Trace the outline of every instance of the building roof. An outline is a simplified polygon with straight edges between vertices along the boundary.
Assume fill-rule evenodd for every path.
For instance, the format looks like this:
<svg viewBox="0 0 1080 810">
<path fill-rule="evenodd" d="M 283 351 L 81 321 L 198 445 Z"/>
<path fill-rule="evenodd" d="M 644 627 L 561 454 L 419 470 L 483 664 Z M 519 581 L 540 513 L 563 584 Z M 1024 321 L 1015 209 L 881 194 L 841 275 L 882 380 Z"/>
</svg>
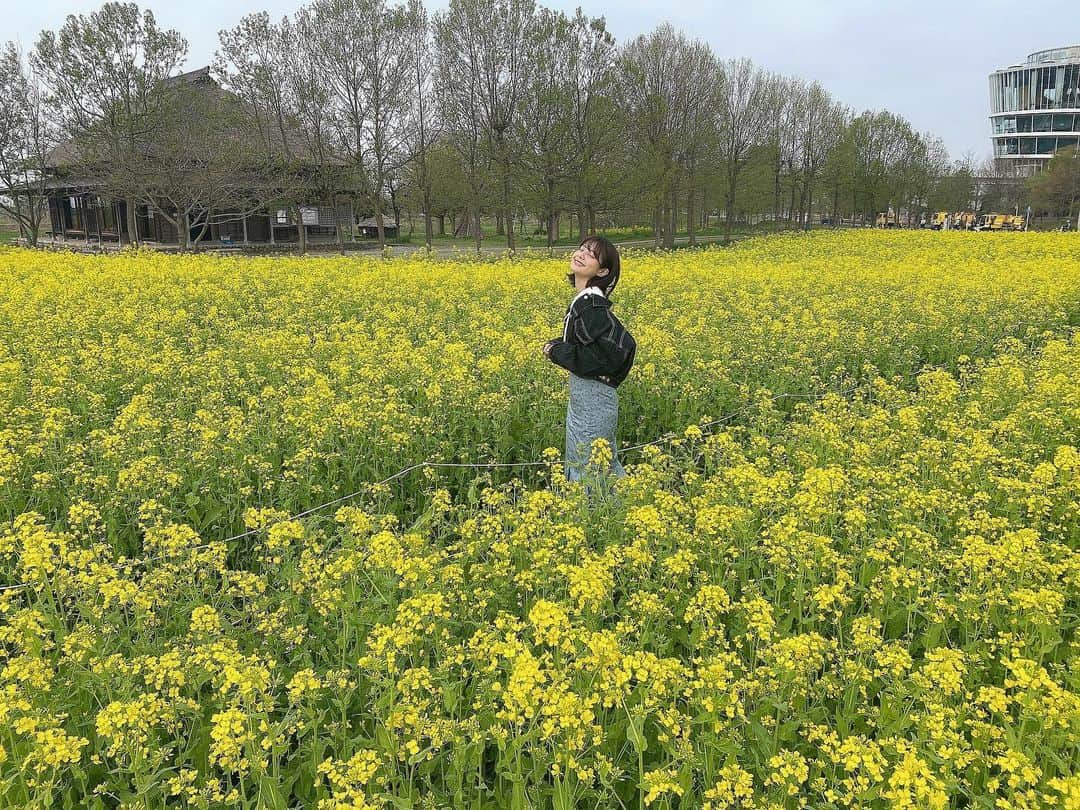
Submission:
<svg viewBox="0 0 1080 810">
<path fill-rule="evenodd" d="M 1080 63 L 1080 45 L 1073 45 L 1064 47 L 1041 50 L 1028 55 L 1026 60 L 1026 64 L 1031 65 L 1038 65 L 1064 63 Z"/>
<path fill-rule="evenodd" d="M 990 75 L 1016 70 L 1072 64 L 1080 64 L 1080 44 L 1037 51 L 1027 55 L 1025 62 L 1013 64 L 994 70 Z"/>
<path fill-rule="evenodd" d="M 174 87 L 183 84 L 197 85 L 200 84 L 211 84 L 218 87 L 218 84 L 211 75 L 209 66 L 208 66 L 167 78 L 164 82 L 166 86 Z"/>
<path fill-rule="evenodd" d="M 209 97 L 215 97 L 221 102 L 228 105 L 243 105 L 242 99 L 234 92 L 221 86 L 212 76 L 210 65 L 198 69 L 167 78 L 163 83 L 168 88 L 190 87 Z M 54 172 L 61 173 L 66 169 L 74 168 L 79 160 L 79 149 L 77 139 L 68 139 L 61 142 L 51 150 L 46 160 L 46 166 Z M 298 127 L 293 126 L 287 129 L 284 139 L 290 153 L 304 159 L 312 159 L 315 154 L 315 148 L 305 137 Z M 281 133 L 275 130 L 268 135 L 271 139 L 280 142 L 276 145 L 281 147 Z"/>
</svg>

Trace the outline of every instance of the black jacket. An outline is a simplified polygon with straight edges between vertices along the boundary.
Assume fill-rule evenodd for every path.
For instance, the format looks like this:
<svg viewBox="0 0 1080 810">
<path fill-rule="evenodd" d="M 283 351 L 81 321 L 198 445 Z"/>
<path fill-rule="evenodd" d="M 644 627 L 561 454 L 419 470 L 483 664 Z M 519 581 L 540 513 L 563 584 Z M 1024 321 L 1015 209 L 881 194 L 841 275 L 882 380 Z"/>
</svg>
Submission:
<svg viewBox="0 0 1080 810">
<path fill-rule="evenodd" d="M 604 294 L 586 294 L 578 297 L 572 302 L 567 314 L 563 338 L 550 341 L 549 360 L 582 378 L 597 379 L 615 389 L 625 380 L 633 363 L 636 350 L 636 342 L 611 311 L 612 304 Z"/>
</svg>

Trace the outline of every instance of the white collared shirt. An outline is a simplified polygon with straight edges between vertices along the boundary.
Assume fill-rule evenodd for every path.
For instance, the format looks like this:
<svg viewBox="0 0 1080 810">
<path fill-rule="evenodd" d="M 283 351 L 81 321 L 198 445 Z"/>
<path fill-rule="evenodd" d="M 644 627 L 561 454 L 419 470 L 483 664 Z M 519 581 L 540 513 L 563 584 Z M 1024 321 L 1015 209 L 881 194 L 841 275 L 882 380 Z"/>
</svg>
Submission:
<svg viewBox="0 0 1080 810">
<path fill-rule="evenodd" d="M 590 294 L 604 296 L 604 292 L 600 288 L 590 285 L 579 291 L 571 301 L 568 307 L 564 320 L 564 341 L 569 342 L 569 331 L 570 316 L 573 306 L 578 299 Z"/>
</svg>

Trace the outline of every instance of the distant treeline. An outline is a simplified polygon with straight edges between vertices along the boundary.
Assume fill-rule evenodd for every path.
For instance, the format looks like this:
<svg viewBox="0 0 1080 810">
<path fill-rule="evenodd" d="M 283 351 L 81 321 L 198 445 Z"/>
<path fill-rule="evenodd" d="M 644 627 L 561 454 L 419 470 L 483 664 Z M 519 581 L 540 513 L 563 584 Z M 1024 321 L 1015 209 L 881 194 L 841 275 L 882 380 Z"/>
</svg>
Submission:
<svg viewBox="0 0 1080 810">
<path fill-rule="evenodd" d="M 127 203 L 127 216 L 150 204 L 185 234 L 202 222 L 258 210 L 341 204 L 374 219 L 382 242 L 386 222 L 423 218 L 426 237 L 447 231 L 480 239 L 480 217 L 494 218 L 510 249 L 525 222 L 545 228 L 553 241 L 568 216 L 581 236 L 597 228 L 648 224 L 658 245 L 672 245 L 675 233 L 752 218 L 807 224 L 817 217 L 866 219 L 887 208 L 915 219 L 926 210 L 970 208 L 976 171 L 972 163 L 952 163 L 940 139 L 914 130 L 903 117 L 883 110 L 854 113 L 815 81 L 774 73 L 744 58 L 721 58 L 707 45 L 667 25 L 618 44 L 601 18 L 565 14 L 525 0 L 451 0 L 447 9 L 430 15 L 418 0 L 397 5 L 377 0 L 317 0 L 279 21 L 257 12 L 222 32 L 211 70 L 182 74 L 188 44 L 178 32 L 159 28 L 152 13 L 129 3 L 107 3 L 90 14 L 70 15 L 58 31 L 45 31 L 26 55 L 9 43 L 0 62 L 0 187 L 7 190 L 4 205 L 29 237 L 40 229 L 50 178 L 74 178 Z"/>
</svg>

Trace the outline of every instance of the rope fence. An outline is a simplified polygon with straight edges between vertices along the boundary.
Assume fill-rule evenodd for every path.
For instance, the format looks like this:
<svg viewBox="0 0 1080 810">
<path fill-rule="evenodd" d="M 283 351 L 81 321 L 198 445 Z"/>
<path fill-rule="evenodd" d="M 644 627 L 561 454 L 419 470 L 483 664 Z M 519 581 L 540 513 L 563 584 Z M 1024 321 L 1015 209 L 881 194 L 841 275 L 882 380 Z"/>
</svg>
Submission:
<svg viewBox="0 0 1080 810">
<path fill-rule="evenodd" d="M 276 524 L 300 519 L 322 511 L 332 506 L 359 498 L 366 492 L 423 468 L 461 468 L 478 469 L 515 468 L 543 466 L 548 467 L 565 464 L 565 458 L 512 462 L 489 461 L 483 462 L 447 462 L 425 461 L 410 465 L 377 482 L 366 484 L 363 489 L 344 495 L 289 516 L 280 518 L 258 527 L 219 540 L 188 547 L 185 552 L 207 549 L 219 544 L 228 544 L 262 532 Z M 780 393 L 760 402 L 743 406 L 717 419 L 693 425 L 704 431 L 715 426 L 729 423 L 738 416 L 764 404 L 786 399 L 804 399 L 808 401 L 818 401 L 832 394 L 843 396 L 856 390 L 862 385 L 854 385 L 841 390 L 828 390 L 818 394 L 796 393 Z M 652 441 L 620 448 L 616 451 L 618 455 L 668 443 L 678 438 L 678 434 L 669 432 Z M 113 563 L 118 568 L 129 569 L 166 558 L 171 555 L 163 554 Z M 0 593 L 31 587 L 33 583 L 18 583 L 0 586 Z"/>
<path fill-rule="evenodd" d="M 563 465 L 567 460 L 561 457 L 557 459 L 513 462 L 490 461 L 484 462 L 447 462 L 425 461 L 410 465 L 377 482 L 365 484 L 363 489 L 344 495 L 297 513 L 223 539 L 185 548 L 185 552 L 207 549 L 219 544 L 228 544 L 262 532 L 276 524 L 300 519 L 322 511 L 332 506 L 359 498 L 367 492 L 422 468 L 460 468 L 479 469 L 514 468 Z M 861 388 L 866 383 L 856 383 L 845 388 L 814 393 L 785 392 L 738 408 L 717 419 L 692 425 L 703 431 L 721 425 L 727 424 L 737 417 L 764 404 L 769 404 L 785 399 L 801 399 L 811 402 L 817 402 L 831 395 L 845 396 Z M 616 455 L 643 450 L 647 447 L 666 444 L 680 437 L 678 433 L 669 432 L 651 441 L 620 448 L 616 451 Z M 171 555 L 162 554 L 113 563 L 117 568 L 128 569 L 163 559 Z M 929 372 L 943 370 L 945 365 L 924 365 L 909 373 L 893 375 L 893 377 L 913 378 Z M 1012 325 L 993 342 L 1009 337 L 1021 325 L 1035 325 L 1023 320 Z M 0 593 L 32 587 L 32 583 L 17 583 L 0 586 Z M 1073 332 L 1077 327 L 1067 327 L 1066 331 Z"/>
</svg>

